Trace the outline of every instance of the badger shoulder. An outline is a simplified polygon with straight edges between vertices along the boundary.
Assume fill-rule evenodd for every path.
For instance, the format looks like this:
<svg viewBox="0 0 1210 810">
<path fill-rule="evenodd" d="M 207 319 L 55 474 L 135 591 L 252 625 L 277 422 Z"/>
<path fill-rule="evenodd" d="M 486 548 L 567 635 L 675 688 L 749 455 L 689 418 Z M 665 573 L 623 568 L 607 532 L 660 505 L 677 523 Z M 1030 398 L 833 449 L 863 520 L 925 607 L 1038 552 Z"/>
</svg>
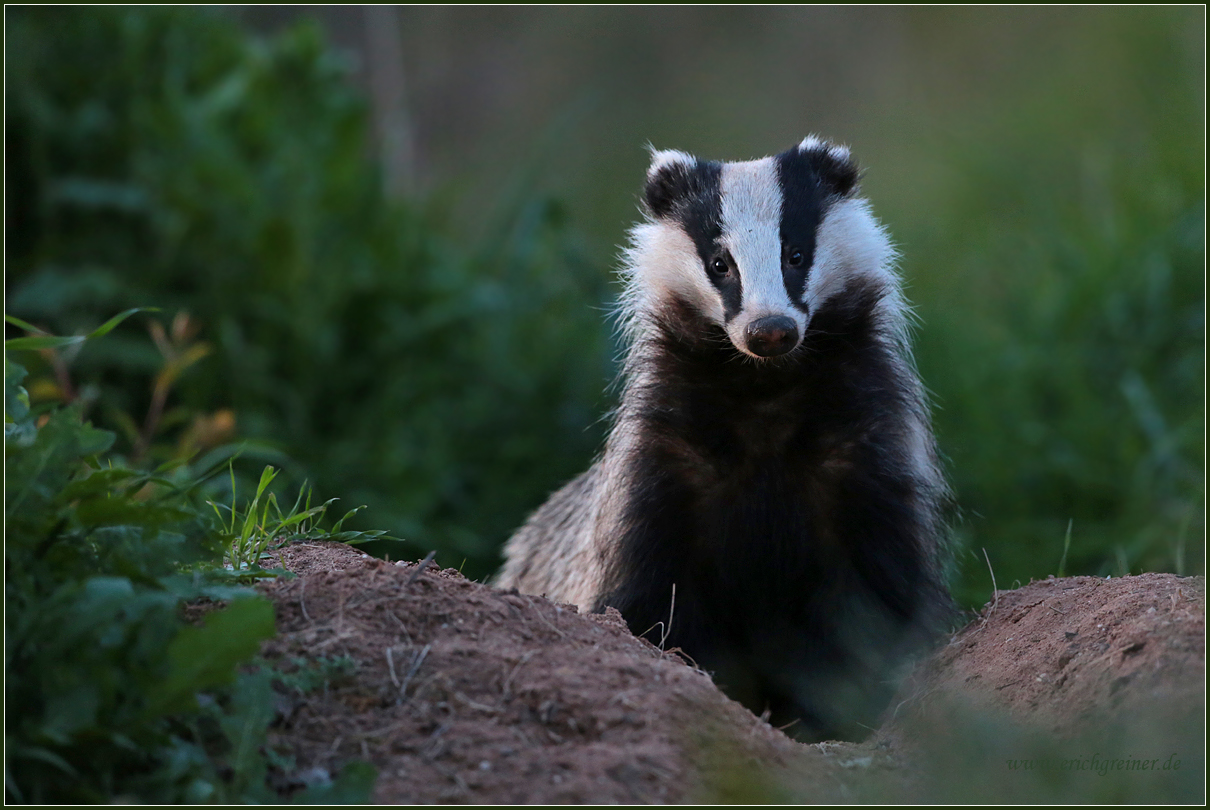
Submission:
<svg viewBox="0 0 1210 810">
<path fill-rule="evenodd" d="M 492 584 L 500 588 L 515 588 L 524 593 L 542 595 L 556 602 L 579 605 L 583 610 L 591 608 L 600 578 L 601 560 L 593 545 L 594 506 L 599 483 L 603 477 L 599 461 L 551 495 L 512 536 L 505 548 L 505 563 Z"/>
</svg>

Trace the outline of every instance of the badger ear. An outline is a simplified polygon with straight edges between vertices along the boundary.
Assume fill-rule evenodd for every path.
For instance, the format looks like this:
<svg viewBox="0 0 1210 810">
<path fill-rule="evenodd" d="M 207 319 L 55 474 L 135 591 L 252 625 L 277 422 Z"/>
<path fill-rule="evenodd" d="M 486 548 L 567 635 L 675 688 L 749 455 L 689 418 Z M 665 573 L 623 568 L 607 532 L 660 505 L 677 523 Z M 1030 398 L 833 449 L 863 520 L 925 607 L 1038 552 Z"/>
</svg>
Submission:
<svg viewBox="0 0 1210 810">
<path fill-rule="evenodd" d="M 652 214 L 657 217 L 666 217 L 676 207 L 678 202 L 690 193 L 693 182 L 693 173 L 697 165 L 697 160 L 689 154 L 675 150 L 652 150 L 652 161 L 647 173 L 647 180 L 645 190 L 645 201 Z"/>
<path fill-rule="evenodd" d="M 859 177 L 859 170 L 847 147 L 831 144 L 813 135 L 807 137 L 798 145 L 797 150 L 808 162 L 822 186 L 831 194 L 843 197 L 849 195 L 856 188 Z"/>
</svg>

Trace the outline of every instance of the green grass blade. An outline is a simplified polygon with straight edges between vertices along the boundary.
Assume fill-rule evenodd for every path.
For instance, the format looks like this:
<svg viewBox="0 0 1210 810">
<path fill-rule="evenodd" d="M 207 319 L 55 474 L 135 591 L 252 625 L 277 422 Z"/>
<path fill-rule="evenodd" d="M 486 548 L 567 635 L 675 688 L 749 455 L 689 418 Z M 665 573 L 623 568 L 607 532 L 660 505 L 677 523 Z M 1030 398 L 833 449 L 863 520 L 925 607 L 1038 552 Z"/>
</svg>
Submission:
<svg viewBox="0 0 1210 810">
<path fill-rule="evenodd" d="M 1065 535 L 1063 553 L 1058 568 L 1057 578 L 1062 578 L 1066 575 L 1065 571 L 1065 567 L 1071 540 L 1071 534 L 1074 519 L 1069 519 Z"/>
<path fill-rule="evenodd" d="M 130 316 L 139 312 L 158 312 L 160 308 L 152 307 L 140 307 L 126 310 L 110 319 L 88 335 L 88 339 L 98 338 L 105 335 Z"/>
<path fill-rule="evenodd" d="M 45 334 L 45 331 L 21 319 L 11 315 L 6 314 L 5 319 L 7 322 L 27 331 Z"/>
<path fill-rule="evenodd" d="M 254 500 L 254 503 L 259 501 L 260 497 L 268 486 L 276 476 L 277 472 L 272 466 L 267 465 L 264 469 L 261 475 Z"/>
<path fill-rule="evenodd" d="M 336 534 L 340 532 L 345 521 L 345 520 L 367 507 L 363 505 L 354 508 L 348 512 L 337 521 L 331 532 L 332 534 Z M 333 502 L 338 499 L 333 499 L 328 501 L 325 507 Z"/>
<path fill-rule="evenodd" d="M 10 339 L 5 341 L 5 350 L 34 350 L 58 348 L 79 344 L 85 341 L 85 336 L 60 337 L 52 336 L 33 336 L 27 337 Z"/>
</svg>

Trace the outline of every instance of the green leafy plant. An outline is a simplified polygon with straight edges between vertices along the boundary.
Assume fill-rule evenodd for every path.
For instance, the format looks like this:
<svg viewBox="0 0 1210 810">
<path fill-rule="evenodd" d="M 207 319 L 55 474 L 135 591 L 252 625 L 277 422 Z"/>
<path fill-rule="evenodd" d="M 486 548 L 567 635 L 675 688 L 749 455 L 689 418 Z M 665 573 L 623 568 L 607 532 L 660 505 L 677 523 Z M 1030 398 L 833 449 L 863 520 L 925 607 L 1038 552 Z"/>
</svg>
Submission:
<svg viewBox="0 0 1210 810">
<path fill-rule="evenodd" d="M 272 670 L 249 666 L 263 641 L 275 632 L 272 605 L 222 570 L 222 538 L 195 497 L 199 483 L 164 476 L 176 463 L 145 471 L 125 466 L 110 452 L 116 437 L 81 420 L 81 404 L 35 412 L 22 384 L 28 374 L 8 353 L 69 345 L 86 340 L 39 335 L 5 343 L 5 530 L 6 798 L 32 803 L 136 801 L 272 802 L 279 799 L 266 782 L 265 732 L 273 718 Z M 321 791 L 325 801 L 364 801 L 374 778 L 361 765 Z M 216 603 L 199 626 L 182 619 L 185 604 Z M 101 336 L 131 314 L 127 311 L 88 336 Z"/>
</svg>

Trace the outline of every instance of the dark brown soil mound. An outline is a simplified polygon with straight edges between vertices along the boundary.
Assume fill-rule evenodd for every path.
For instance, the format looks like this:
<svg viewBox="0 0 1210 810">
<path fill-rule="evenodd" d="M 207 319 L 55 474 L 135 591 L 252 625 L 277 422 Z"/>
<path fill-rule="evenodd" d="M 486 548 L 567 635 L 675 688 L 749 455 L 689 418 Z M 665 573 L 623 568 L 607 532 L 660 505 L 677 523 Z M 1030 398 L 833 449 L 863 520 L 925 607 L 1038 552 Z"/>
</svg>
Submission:
<svg viewBox="0 0 1210 810">
<path fill-rule="evenodd" d="M 711 725 L 741 731 L 741 752 L 761 762 L 775 762 L 797 746 L 717 691 L 708 676 L 632 635 L 617 613 L 586 617 L 541 598 L 508 593 L 466 580 L 453 570 L 417 572 L 417 565 L 388 564 L 334 543 L 285 548 L 283 562 L 301 576 L 266 588 L 276 603 L 280 634 L 265 650 L 271 658 L 348 654 L 360 663 L 356 682 L 296 708 L 284 733 L 304 767 L 332 769 L 350 758 L 368 759 L 380 769 L 376 797 L 381 802 L 670 802 L 683 800 L 704 778 L 693 766 L 692 733 L 709 735 Z"/>
<path fill-rule="evenodd" d="M 1078 577 L 1033 582 L 1014 591 L 1003 592 L 919 670 L 906 698 L 876 739 L 906 759 L 913 782 L 906 794 L 940 802 L 978 801 L 1080 803 L 1159 802 L 1200 802 L 1204 801 L 1205 655 L 1204 578 L 1146 574 L 1114 579 Z"/>
<path fill-rule="evenodd" d="M 383 803 L 619 803 L 899 800 L 957 796 L 966 781 L 945 777 L 950 744 L 969 758 L 987 723 L 1000 723 L 996 739 L 1032 753 L 1028 728 L 1045 728 L 1056 739 L 1069 739 L 1110 712 L 1180 705 L 1184 716 L 1202 717 L 1204 670 L 1204 581 L 1156 574 L 1106 581 L 1088 578 L 1049 580 L 1004 593 L 925 667 L 887 726 L 866 743 L 799 745 L 720 693 L 707 676 L 679 657 L 631 635 L 619 615 L 579 616 L 574 608 L 469 582 L 454 571 L 378 561 L 340 544 L 310 543 L 283 548 L 282 563 L 300 576 L 264 586 L 277 607 L 279 636 L 266 645 L 265 654 L 288 670 L 294 658 L 349 656 L 358 664 L 354 677 L 319 694 L 284 702 L 274 742 L 295 756 L 298 783 L 335 771 L 352 759 L 368 760 L 380 771 L 374 798 Z M 1011 774 L 1003 798 L 1083 797 L 1078 780 L 1067 790 Z M 1143 792 L 1177 800 L 1200 787 L 1187 779 L 1199 773 L 1201 753 L 1188 750 L 1184 776 Z M 1114 791 L 1086 796 L 1110 801 L 1136 798 L 1136 784 L 1110 780 Z M 991 784 L 982 778 L 967 791 Z M 979 767 L 964 764 L 967 777 Z"/>
<path fill-rule="evenodd" d="M 1160 700 L 1196 706 L 1204 693 L 1205 655 L 1205 580 L 1161 574 L 1145 574 L 1115 579 L 1075 577 L 1034 582 L 1015 591 L 1001 592 L 979 619 L 959 632 L 931 663 L 929 688 L 941 691 L 962 691 L 1006 707 L 1013 717 L 1041 724 L 1057 733 L 1070 732 L 1108 710 L 1121 711 Z"/>
</svg>

